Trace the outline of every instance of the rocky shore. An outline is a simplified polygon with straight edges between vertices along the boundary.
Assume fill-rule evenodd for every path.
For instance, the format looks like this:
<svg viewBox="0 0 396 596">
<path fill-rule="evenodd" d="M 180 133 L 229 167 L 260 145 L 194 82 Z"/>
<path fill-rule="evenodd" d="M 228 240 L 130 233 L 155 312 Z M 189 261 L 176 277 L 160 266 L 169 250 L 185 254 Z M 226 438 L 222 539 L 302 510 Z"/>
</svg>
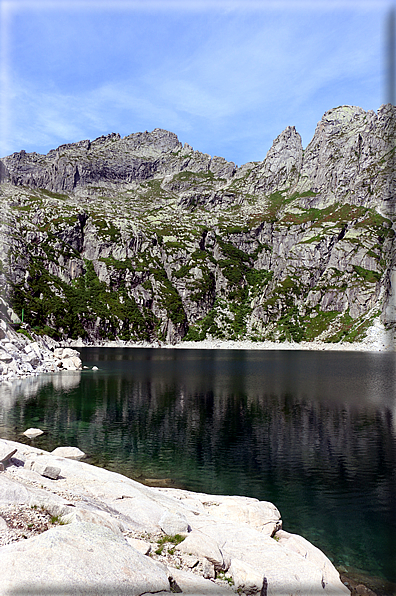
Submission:
<svg viewBox="0 0 396 596">
<path fill-rule="evenodd" d="M 230 349 L 253 350 L 298 350 L 321 351 L 348 351 L 371 352 L 392 352 L 396 350 L 396 343 L 393 332 L 387 332 L 380 321 L 376 321 L 369 330 L 364 341 L 356 342 L 341 342 L 303 341 L 299 342 L 287 341 L 282 342 L 264 341 L 253 341 L 248 339 L 234 340 L 207 339 L 200 341 L 183 341 L 176 343 L 161 342 L 157 340 L 153 342 L 143 341 L 136 342 L 119 340 L 111 341 L 106 340 L 93 342 L 85 342 L 81 340 L 66 340 L 63 345 L 76 348 L 91 347 L 136 347 L 182 349 Z"/>
<path fill-rule="evenodd" d="M 0 578 L 0 595 L 61 593 L 65 595 L 104 594 L 130 595 L 184 593 L 194 596 L 242 594 L 247 595 L 346 595 L 351 593 L 340 580 L 338 572 L 323 553 L 303 538 L 283 530 L 280 513 L 273 504 L 246 497 L 209 495 L 169 488 L 148 487 L 121 475 L 79 461 L 83 454 L 72 448 L 50 453 L 21 443 L 0 439 L 0 458 L 4 470 L 0 472 L 0 559 L 2 563 Z"/>
<path fill-rule="evenodd" d="M 25 378 L 29 376 L 35 376 L 41 373 L 56 372 L 62 370 L 79 370 L 83 367 L 78 351 L 61 345 L 49 337 L 34 334 L 31 329 L 22 327 L 18 324 L 18 331 L 13 328 L 12 322 L 4 317 L 0 319 L 0 381 L 10 381 L 17 378 Z M 0 297 L 0 307 L 7 308 L 5 303 Z M 12 315 L 16 315 L 8 308 Z"/>
<path fill-rule="evenodd" d="M 3 320 L 0 320 L 0 381 L 11 381 L 18 378 L 24 378 L 42 373 L 52 373 L 64 370 L 82 370 L 82 363 L 79 352 L 73 348 L 95 347 L 146 348 L 181 349 L 213 349 L 242 350 L 298 350 L 321 351 L 347 351 L 388 352 L 395 351 L 395 346 L 393 342 L 389 341 L 382 335 L 371 337 L 370 341 L 349 343 L 299 342 L 272 342 L 268 341 L 256 342 L 249 340 L 231 341 L 212 340 L 194 341 L 186 341 L 174 344 L 170 343 L 154 342 L 134 342 L 118 340 L 112 341 L 83 342 L 82 340 L 69 340 L 59 343 L 49 337 L 32 334 L 31 330 L 25 333 L 18 333 Z"/>
</svg>

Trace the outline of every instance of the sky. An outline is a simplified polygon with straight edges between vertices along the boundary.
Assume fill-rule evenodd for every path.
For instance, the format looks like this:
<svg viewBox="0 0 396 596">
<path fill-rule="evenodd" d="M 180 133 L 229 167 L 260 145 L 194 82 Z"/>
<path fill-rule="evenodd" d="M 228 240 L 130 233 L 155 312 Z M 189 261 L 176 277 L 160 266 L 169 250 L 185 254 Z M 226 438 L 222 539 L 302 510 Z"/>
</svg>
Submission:
<svg viewBox="0 0 396 596">
<path fill-rule="evenodd" d="M 340 105 L 355 105 L 376 111 L 387 99 L 386 27 L 393 1 L 317 1 L 185 0 L 106 1 L 98 0 L 0 0 L 0 157 L 23 149 L 44 154 L 60 145 L 116 132 L 123 136 L 136 132 L 163 128 L 177 134 L 180 140 L 207 154 L 222 156 L 238 165 L 263 159 L 275 138 L 289 125 L 294 125 L 302 137 L 304 148 L 311 140 L 318 122 L 326 111 Z"/>
</svg>

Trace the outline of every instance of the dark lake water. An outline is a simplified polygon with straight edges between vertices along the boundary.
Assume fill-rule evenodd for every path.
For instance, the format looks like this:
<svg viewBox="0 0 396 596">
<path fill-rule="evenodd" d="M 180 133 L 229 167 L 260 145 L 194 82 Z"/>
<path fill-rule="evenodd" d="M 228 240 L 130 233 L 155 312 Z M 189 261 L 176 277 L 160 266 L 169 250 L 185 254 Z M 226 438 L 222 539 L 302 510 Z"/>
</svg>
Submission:
<svg viewBox="0 0 396 596">
<path fill-rule="evenodd" d="M 350 573 L 373 576 L 386 593 L 395 593 L 382 580 L 396 582 L 396 354 L 334 352 L 86 348 L 81 351 L 84 364 L 100 370 L 46 375 L 0 387 L 0 437 L 22 441 L 20 433 L 30 426 L 41 428 L 46 433 L 34 441 L 34 445 L 50 450 L 61 445 L 76 445 L 89 455 L 88 461 L 155 485 L 159 483 L 208 493 L 245 495 L 274 502 L 281 511 L 284 529 L 303 535 L 326 553 L 338 567 Z"/>
</svg>

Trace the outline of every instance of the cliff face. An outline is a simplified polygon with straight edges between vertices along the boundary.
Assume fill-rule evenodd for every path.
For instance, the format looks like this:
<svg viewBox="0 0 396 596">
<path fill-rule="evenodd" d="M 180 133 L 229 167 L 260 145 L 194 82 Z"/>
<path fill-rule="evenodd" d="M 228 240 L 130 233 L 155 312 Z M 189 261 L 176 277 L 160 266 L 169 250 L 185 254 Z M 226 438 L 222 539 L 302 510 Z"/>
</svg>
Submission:
<svg viewBox="0 0 396 596">
<path fill-rule="evenodd" d="M 395 185 L 395 107 L 384 105 L 376 113 L 347 105 L 325 113 L 304 152 L 299 134 L 290 126 L 275 140 L 265 159 L 238 167 L 220 157 L 211 157 L 180 143 L 175 134 L 159 129 L 122 138 L 116 134 L 58 147 L 46 155 L 17 153 L 0 160 L 0 170 L 3 219 L 1 230 L 2 285 L 16 312 L 36 330 L 61 338 L 163 340 L 176 343 L 182 339 L 231 338 L 351 341 L 362 339 L 377 317 L 391 329 L 396 320 L 391 280 L 396 268 L 394 243 Z"/>
</svg>

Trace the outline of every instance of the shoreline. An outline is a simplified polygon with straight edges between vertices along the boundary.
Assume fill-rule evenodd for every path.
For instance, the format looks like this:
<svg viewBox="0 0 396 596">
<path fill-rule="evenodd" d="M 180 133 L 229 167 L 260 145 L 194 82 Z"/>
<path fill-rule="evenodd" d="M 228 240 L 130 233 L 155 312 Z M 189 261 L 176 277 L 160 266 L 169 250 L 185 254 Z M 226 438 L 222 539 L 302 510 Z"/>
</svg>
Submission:
<svg viewBox="0 0 396 596">
<path fill-rule="evenodd" d="M 76 448 L 62 447 L 51 453 L 22 443 L 0 439 L 0 460 L 4 463 L 0 476 L 0 500 L 4 517 L 0 519 L 0 551 L 3 567 L 0 579 L 0 596 L 34 585 L 44 589 L 53 588 L 53 581 L 60 587 L 71 586 L 65 592 L 75 595 L 86 592 L 90 586 L 100 589 L 106 583 L 113 593 L 155 593 L 165 595 L 174 592 L 190 593 L 195 595 L 230 596 L 235 593 L 259 596 L 267 584 L 276 594 L 321 593 L 325 596 L 346 596 L 351 592 L 341 581 L 339 573 L 323 552 L 302 537 L 283 530 L 280 511 L 272 503 L 247 497 L 227 495 L 210 495 L 178 489 L 148 487 L 118 473 L 79 461 L 84 454 Z M 57 575 L 48 574 L 48 556 Z"/>
<path fill-rule="evenodd" d="M 135 342 L 119 340 L 109 341 L 101 341 L 85 343 L 81 340 L 70 340 L 62 342 L 63 346 L 79 349 L 84 348 L 142 348 L 165 349 L 190 349 L 211 350 L 215 349 L 265 351 L 273 350 L 290 351 L 290 350 L 297 351 L 301 350 L 308 351 L 331 351 L 354 352 L 367 352 L 380 353 L 387 352 L 391 353 L 396 351 L 396 347 L 390 342 L 380 341 L 382 342 L 330 343 L 316 341 L 308 342 L 281 342 L 241 340 L 214 340 L 209 339 L 200 341 L 183 341 L 174 344 L 157 341 L 153 342 L 141 341 Z"/>
<path fill-rule="evenodd" d="M 388 581 L 360 570 L 333 565 L 323 552 L 301 536 L 283 530 L 281 517 L 275 505 L 252 498 L 229 495 L 209 495 L 172 487 L 139 482 L 121 474 L 80 460 L 85 454 L 75 447 L 59 448 L 52 453 L 25 443 L 0 438 L 0 453 L 17 450 L 5 463 L 4 469 L 0 474 L 0 486 L 5 482 L 5 491 L 1 491 L 2 513 L 0 517 L 0 549 L 21 543 L 21 548 L 11 548 L 16 557 L 36 558 L 36 549 L 24 548 L 28 538 L 35 538 L 47 531 L 56 533 L 58 525 L 78 525 L 82 522 L 111 529 L 117 536 L 122 535 L 129 545 L 151 559 L 158 567 L 167 569 L 168 578 L 177 577 L 187 587 L 198 581 L 198 588 L 207 589 L 201 594 L 212 594 L 209 584 L 199 584 L 204 579 L 209 580 L 215 590 L 212 596 L 231 596 L 235 593 L 226 582 L 240 577 L 237 565 L 210 577 L 205 574 L 205 558 L 211 562 L 204 553 L 194 553 L 195 558 L 200 561 L 199 566 L 191 568 L 191 553 L 180 551 L 170 544 L 160 553 L 153 548 L 161 545 L 161 538 L 172 531 L 161 527 L 164 513 L 158 523 L 158 512 L 150 511 L 156 519 L 150 519 L 144 514 L 145 523 L 150 526 L 149 531 L 135 528 L 137 499 L 148 500 L 159 500 L 156 505 L 168 511 L 167 523 L 173 524 L 188 521 L 195 525 L 198 516 L 209 514 L 213 524 L 219 524 L 220 532 L 225 521 L 230 522 L 229 531 L 236 524 L 255 531 L 255 538 L 260 539 L 257 531 L 261 525 L 260 533 L 273 538 L 290 553 L 297 554 L 327 573 L 326 588 L 330 588 L 330 594 L 341 594 L 342 584 L 352 596 L 394 596 L 396 586 Z M 244 559 L 245 579 L 240 585 L 238 593 L 246 594 L 242 589 L 247 586 L 247 574 L 251 574 L 250 580 L 254 585 L 255 573 L 249 561 Z M 124 499 L 134 499 L 133 512 L 123 508 L 117 510 L 116 502 L 124 503 Z M 52 468 L 59 466 L 57 479 L 44 471 L 45 466 Z M 15 523 L 11 532 L 5 528 L 2 518 Z M 109 483 L 121 486 L 119 490 L 111 490 L 107 496 Z M 192 530 L 188 524 L 182 535 L 187 537 Z M 63 548 L 58 532 L 56 548 Z M 218 516 L 219 508 L 232 508 Z M 257 526 L 257 515 L 266 517 Z M 246 516 L 242 510 L 254 507 L 252 511 Z M 103 513 L 111 506 L 111 516 Z M 208 539 L 215 540 L 217 533 L 213 533 Z M 111 536 L 101 536 L 100 540 L 108 540 Z M 39 560 L 39 565 L 45 566 L 48 562 Z M 338 582 L 331 568 L 339 574 Z M 4 593 L 0 579 L 0 596 Z M 90 528 L 82 527 L 82 535 Z M 260 547 L 268 549 L 268 541 Z M 68 449 L 80 454 L 65 453 Z M 196 527 L 200 534 L 205 527 Z M 257 506 L 264 507 L 262 512 L 257 511 Z M 18 581 L 15 576 L 11 581 Z"/>
</svg>

